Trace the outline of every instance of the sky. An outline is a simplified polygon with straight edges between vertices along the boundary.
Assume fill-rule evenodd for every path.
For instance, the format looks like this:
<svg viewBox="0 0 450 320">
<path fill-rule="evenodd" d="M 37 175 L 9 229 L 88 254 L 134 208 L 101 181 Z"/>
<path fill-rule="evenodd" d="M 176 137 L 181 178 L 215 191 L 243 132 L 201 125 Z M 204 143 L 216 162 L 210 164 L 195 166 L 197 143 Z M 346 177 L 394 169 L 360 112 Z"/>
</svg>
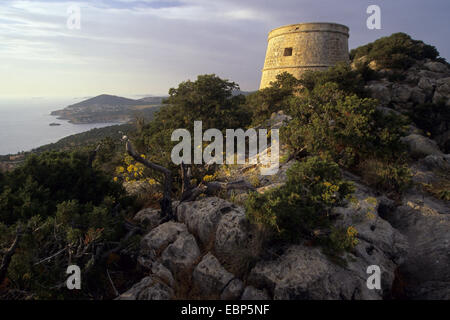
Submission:
<svg viewBox="0 0 450 320">
<path fill-rule="evenodd" d="M 333 22 L 345 24 L 350 28 L 349 45 L 351 49 L 396 32 L 406 32 L 416 39 L 422 40 L 437 47 L 443 57 L 450 61 L 450 44 L 449 40 L 450 22 L 450 1 L 446 0 L 339 0 L 130 0 L 59 1 L 55 0 L 0 0 L 0 98 L 21 97 L 89 97 L 106 93 L 134 98 L 151 95 L 166 95 L 169 89 L 188 79 L 195 80 L 197 75 L 214 73 L 221 77 L 238 83 L 242 90 L 250 91 L 258 88 L 265 56 L 268 32 L 272 29 L 287 24 L 306 22 Z M 369 30 L 366 25 L 368 6 L 374 4 L 381 8 L 381 30 Z M 80 29 L 67 28 L 68 10 L 73 5 L 80 7 Z"/>
</svg>

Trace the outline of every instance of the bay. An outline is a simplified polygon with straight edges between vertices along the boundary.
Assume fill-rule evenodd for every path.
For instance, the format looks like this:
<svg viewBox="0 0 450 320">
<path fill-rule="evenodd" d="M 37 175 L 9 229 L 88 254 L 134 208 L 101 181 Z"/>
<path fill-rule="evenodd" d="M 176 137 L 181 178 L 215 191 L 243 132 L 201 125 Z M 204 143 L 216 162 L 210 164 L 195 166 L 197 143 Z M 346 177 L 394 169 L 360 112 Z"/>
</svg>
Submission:
<svg viewBox="0 0 450 320">
<path fill-rule="evenodd" d="M 67 136 L 87 131 L 91 129 L 104 127 L 116 124 L 117 123 L 73 124 L 63 120 L 58 120 L 57 117 L 50 115 L 51 111 L 57 110 L 86 99 L 82 98 L 75 99 L 71 98 L 37 98 L 15 99 L 8 99 L 0 98 L 0 155 L 13 154 L 23 151 L 29 151 L 40 146 L 58 141 L 58 140 Z M 50 126 L 49 123 L 57 123 L 62 124 L 59 126 Z"/>
</svg>

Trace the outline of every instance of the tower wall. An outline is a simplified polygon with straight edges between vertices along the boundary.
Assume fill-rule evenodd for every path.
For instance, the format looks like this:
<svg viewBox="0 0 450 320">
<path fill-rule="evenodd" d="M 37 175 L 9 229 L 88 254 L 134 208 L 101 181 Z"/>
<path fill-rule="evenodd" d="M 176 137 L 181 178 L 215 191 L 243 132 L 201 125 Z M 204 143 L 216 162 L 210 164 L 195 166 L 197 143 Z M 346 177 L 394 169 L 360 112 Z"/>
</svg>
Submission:
<svg viewBox="0 0 450 320">
<path fill-rule="evenodd" d="M 268 44 L 264 66 L 262 74 L 260 89 L 270 86 L 270 82 L 275 81 L 277 75 L 286 71 L 299 79 L 306 70 L 325 70 L 339 62 L 349 62 L 348 40 L 349 36 L 349 28 L 343 25 L 332 23 L 303 23 L 285 26 L 277 28 L 271 31 L 268 36 Z"/>
</svg>

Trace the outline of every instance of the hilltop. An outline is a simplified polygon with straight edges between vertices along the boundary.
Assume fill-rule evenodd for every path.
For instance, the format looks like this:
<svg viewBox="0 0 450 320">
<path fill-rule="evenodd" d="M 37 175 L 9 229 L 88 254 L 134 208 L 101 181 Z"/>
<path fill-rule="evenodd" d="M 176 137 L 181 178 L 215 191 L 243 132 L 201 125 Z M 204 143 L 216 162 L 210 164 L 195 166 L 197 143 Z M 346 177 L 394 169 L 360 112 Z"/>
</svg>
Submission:
<svg viewBox="0 0 450 320">
<path fill-rule="evenodd" d="M 68 120 L 72 123 L 79 124 L 95 123 L 114 122 L 124 123 L 129 122 L 133 115 L 139 114 L 145 117 L 150 117 L 154 112 L 158 110 L 162 104 L 164 97 L 147 97 L 137 100 L 111 95 L 104 94 L 94 97 L 66 107 L 64 109 L 51 112 L 51 115 L 58 116 L 58 119 Z"/>
</svg>

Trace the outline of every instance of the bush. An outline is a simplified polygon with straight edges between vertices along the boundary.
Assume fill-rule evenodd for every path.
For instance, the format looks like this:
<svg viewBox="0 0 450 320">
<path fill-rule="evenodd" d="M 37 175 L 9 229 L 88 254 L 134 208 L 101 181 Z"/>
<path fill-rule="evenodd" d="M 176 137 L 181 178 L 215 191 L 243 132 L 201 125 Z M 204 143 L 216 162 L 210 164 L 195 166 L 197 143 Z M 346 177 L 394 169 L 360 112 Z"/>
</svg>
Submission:
<svg viewBox="0 0 450 320">
<path fill-rule="evenodd" d="M 366 70 L 361 66 L 356 70 L 352 70 L 347 63 L 340 63 L 330 68 L 326 71 L 309 71 L 305 73 L 299 81 L 302 86 L 311 91 L 318 87 L 324 86 L 326 84 L 331 82 L 337 85 L 338 89 L 348 94 L 357 94 L 362 96 L 364 93 L 365 78 L 376 77 L 370 71 Z"/>
<path fill-rule="evenodd" d="M 412 176 L 409 168 L 406 164 L 393 162 L 391 163 L 374 159 L 367 159 L 360 163 L 358 170 L 364 181 L 369 185 L 380 191 L 382 191 L 396 194 L 400 194 L 411 186 L 412 182 Z"/>
<path fill-rule="evenodd" d="M 17 226 L 21 226 L 23 233 L 22 239 L 9 265 L 7 278 L 11 288 L 28 292 L 38 299 L 108 297 L 110 285 L 105 276 L 105 262 L 100 255 L 123 241 L 126 231 L 123 223 L 125 215 L 130 211 L 134 212 L 133 199 L 126 197 L 123 188 L 110 177 L 98 169 L 92 168 L 88 165 L 88 155 L 81 153 L 62 153 L 52 152 L 29 157 L 22 166 L 7 174 L 1 179 L 3 186 L 0 196 L 0 251 L 9 247 L 13 241 Z M 82 290 L 74 292 L 61 290 L 67 277 L 65 270 L 69 264 L 76 264 L 81 268 L 83 280 Z M 124 249 L 136 239 L 131 238 L 124 241 Z M 108 266 L 113 269 L 118 266 Z"/>
<path fill-rule="evenodd" d="M 375 61 L 379 64 L 381 68 L 407 69 L 413 65 L 415 60 L 431 59 L 436 60 L 440 54 L 435 47 L 424 43 L 422 41 L 414 40 L 408 35 L 404 33 L 395 33 L 390 36 L 381 38 L 372 43 L 351 50 L 350 55 L 352 60 L 356 61 L 360 58 L 366 56 L 368 61 Z"/>
<path fill-rule="evenodd" d="M 252 125 L 259 125 L 271 117 L 272 113 L 282 110 L 284 110 L 287 104 L 287 99 L 292 96 L 295 89 L 299 84 L 299 81 L 289 73 L 285 72 L 276 77 L 276 81 L 271 83 L 271 86 L 260 90 L 247 96 L 245 104 L 246 108 L 252 112 Z"/>
<path fill-rule="evenodd" d="M 294 118 L 281 132 L 283 140 L 293 153 L 305 146 L 309 153 L 327 155 L 334 161 L 347 168 L 355 167 L 362 159 L 369 157 L 378 157 L 385 159 L 396 157 L 404 148 L 399 139 L 405 132 L 405 120 L 395 115 L 384 115 L 376 109 L 377 102 L 373 99 L 361 98 L 354 94 L 347 94 L 338 88 L 337 84 L 331 82 L 319 86 L 315 86 L 313 90 L 306 89 L 301 97 L 291 97 L 288 113 Z"/>
<path fill-rule="evenodd" d="M 288 171 L 286 185 L 262 194 L 253 193 L 248 198 L 245 205 L 247 217 L 252 222 L 262 226 L 273 233 L 275 238 L 292 242 L 298 241 L 303 238 L 311 236 L 316 229 L 328 228 L 331 222 L 329 216 L 330 211 L 332 207 L 340 205 L 344 199 L 353 192 L 353 187 L 349 182 L 342 180 L 340 169 L 336 163 L 323 160 L 318 157 L 309 157 L 306 161 L 295 163 Z"/>
</svg>

